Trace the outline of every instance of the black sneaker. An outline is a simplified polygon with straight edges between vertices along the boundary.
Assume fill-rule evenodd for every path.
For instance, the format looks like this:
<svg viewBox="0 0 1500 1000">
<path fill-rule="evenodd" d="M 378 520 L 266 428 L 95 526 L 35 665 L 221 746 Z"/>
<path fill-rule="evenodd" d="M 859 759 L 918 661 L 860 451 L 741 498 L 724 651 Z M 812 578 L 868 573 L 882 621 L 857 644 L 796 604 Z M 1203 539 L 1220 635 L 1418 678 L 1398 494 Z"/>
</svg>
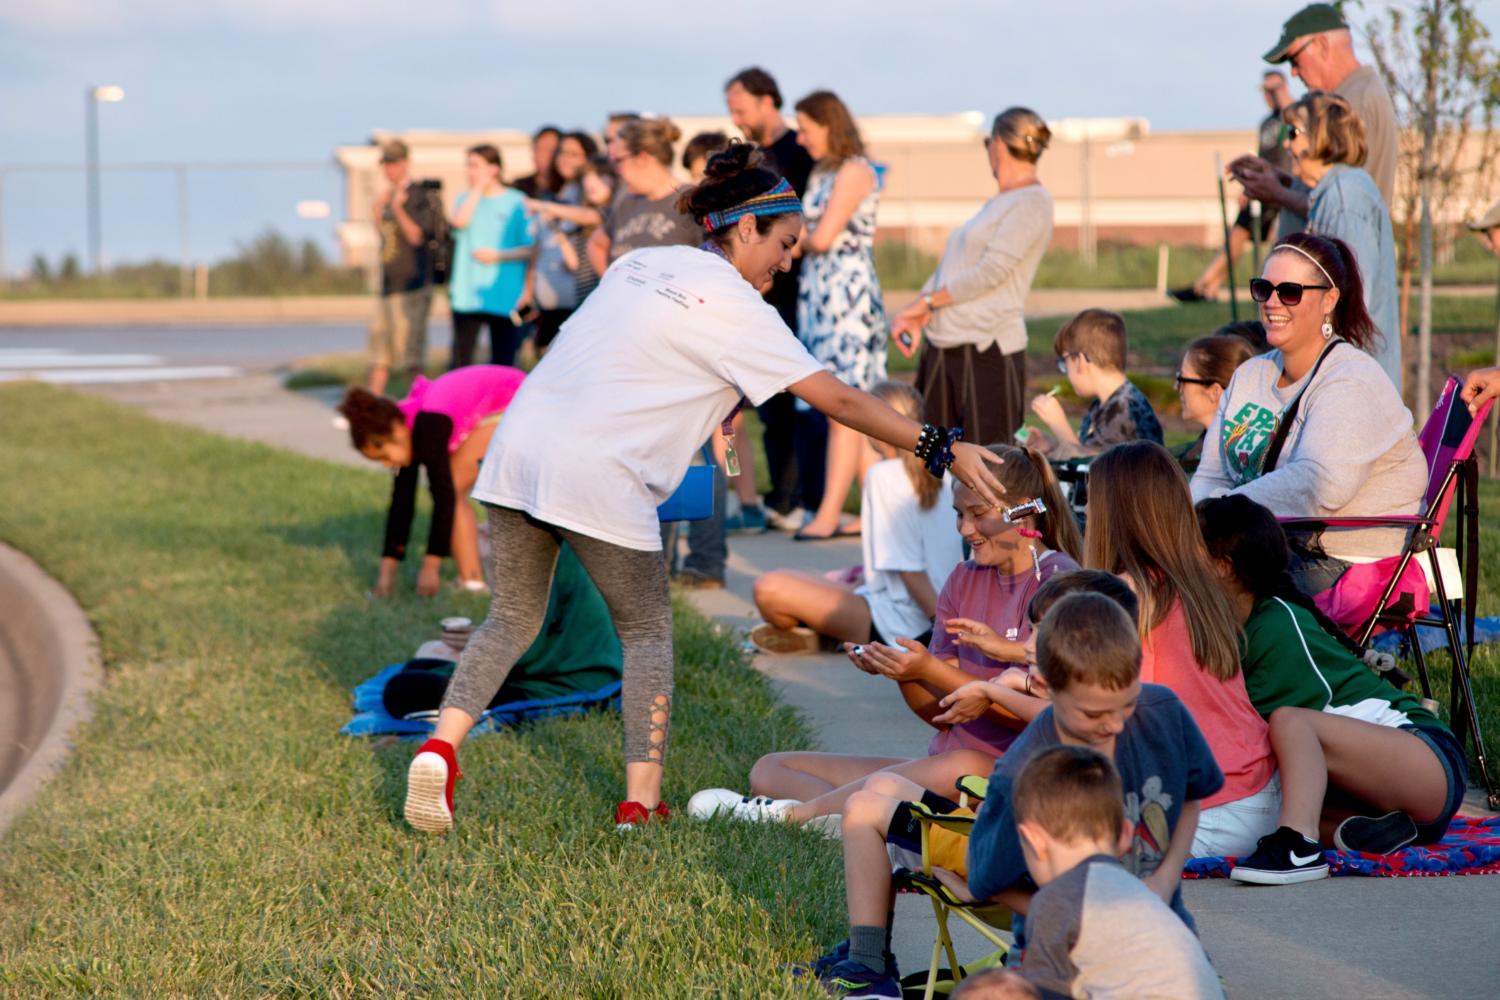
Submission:
<svg viewBox="0 0 1500 1000">
<path fill-rule="evenodd" d="M 1418 830 L 1413 820 L 1405 812 L 1394 811 L 1379 817 L 1354 816 L 1345 820 L 1335 829 L 1334 842 L 1340 850 L 1379 855 L 1392 854 L 1414 842 L 1418 835 Z"/>
<path fill-rule="evenodd" d="M 1230 873 L 1230 879 L 1242 882 L 1265 885 L 1285 885 L 1328 878 L 1329 869 L 1321 846 L 1293 829 L 1283 826 L 1274 832 L 1259 839 L 1256 849 L 1249 857 L 1242 860 Z"/>
<path fill-rule="evenodd" d="M 1172 298 L 1181 303 L 1188 303 L 1204 301 L 1206 298 L 1191 285 L 1180 288 L 1169 290 L 1167 294 Z"/>
</svg>

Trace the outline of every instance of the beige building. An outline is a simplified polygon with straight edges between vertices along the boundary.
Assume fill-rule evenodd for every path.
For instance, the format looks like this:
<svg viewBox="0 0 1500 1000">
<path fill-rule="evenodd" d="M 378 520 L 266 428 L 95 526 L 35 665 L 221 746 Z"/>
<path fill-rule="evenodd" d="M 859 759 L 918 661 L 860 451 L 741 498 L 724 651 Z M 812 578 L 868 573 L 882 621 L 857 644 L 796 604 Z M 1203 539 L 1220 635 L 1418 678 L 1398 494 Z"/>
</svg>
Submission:
<svg viewBox="0 0 1500 1000">
<path fill-rule="evenodd" d="M 1217 178 L 1223 165 L 1256 147 L 1253 130 L 1176 132 L 1152 132 L 1146 119 L 1063 119 L 1050 123 L 1055 139 L 1038 164 L 1041 178 L 1055 199 L 1054 247 L 1086 248 L 1103 241 L 1213 245 L 1223 239 Z M 884 167 L 884 187 L 879 210 L 879 239 L 908 241 L 929 252 L 939 252 L 950 230 L 975 213 L 994 190 L 982 141 L 990 120 L 980 112 L 938 116 L 867 116 L 858 121 L 873 160 Z M 376 130 L 369 145 L 339 147 L 334 155 L 346 174 L 344 219 L 338 230 L 346 264 L 368 265 L 374 258 L 375 233 L 370 223 L 370 206 L 380 183 L 377 144 L 398 136 L 411 146 L 414 175 L 441 179 L 449 203 L 464 187 L 464 149 L 488 141 L 501 149 L 507 177 L 522 176 L 533 171 L 528 133 L 515 130 L 398 133 Z M 701 131 L 736 132 L 725 117 L 683 117 L 675 119 L 686 139 Z M 1231 219 L 1236 212 L 1237 185 L 1226 185 Z"/>
</svg>

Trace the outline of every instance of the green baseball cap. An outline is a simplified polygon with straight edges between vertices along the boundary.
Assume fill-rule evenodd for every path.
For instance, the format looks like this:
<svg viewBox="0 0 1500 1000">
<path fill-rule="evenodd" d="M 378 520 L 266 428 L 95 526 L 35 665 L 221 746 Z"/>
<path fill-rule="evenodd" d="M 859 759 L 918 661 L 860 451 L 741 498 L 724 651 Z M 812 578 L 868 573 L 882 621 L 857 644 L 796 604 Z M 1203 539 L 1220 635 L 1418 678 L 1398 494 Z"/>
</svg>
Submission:
<svg viewBox="0 0 1500 1000">
<path fill-rule="evenodd" d="M 1284 23 L 1280 40 L 1263 58 L 1268 63 L 1274 64 L 1288 61 L 1289 51 L 1299 38 L 1333 30 L 1348 29 L 1349 25 L 1341 11 L 1341 4 L 1315 3 L 1305 7 L 1293 15 Z"/>
</svg>

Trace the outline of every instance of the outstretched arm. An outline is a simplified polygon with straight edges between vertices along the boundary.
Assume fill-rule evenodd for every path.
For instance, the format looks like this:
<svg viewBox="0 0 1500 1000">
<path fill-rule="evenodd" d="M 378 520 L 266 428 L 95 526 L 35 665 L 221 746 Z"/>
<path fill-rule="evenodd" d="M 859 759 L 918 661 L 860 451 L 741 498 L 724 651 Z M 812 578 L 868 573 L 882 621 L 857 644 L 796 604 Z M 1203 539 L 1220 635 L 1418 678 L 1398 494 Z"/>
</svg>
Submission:
<svg viewBox="0 0 1500 1000">
<path fill-rule="evenodd" d="M 788 387 L 788 391 L 838 423 L 904 450 L 913 451 L 923 428 L 873 396 L 849 386 L 825 370 L 801 379 Z M 961 442 L 953 447 L 954 459 L 949 471 L 961 482 L 975 491 L 986 503 L 997 507 L 1001 505 L 1005 491 L 988 466 L 1003 463 L 996 455 L 979 446 Z"/>
</svg>

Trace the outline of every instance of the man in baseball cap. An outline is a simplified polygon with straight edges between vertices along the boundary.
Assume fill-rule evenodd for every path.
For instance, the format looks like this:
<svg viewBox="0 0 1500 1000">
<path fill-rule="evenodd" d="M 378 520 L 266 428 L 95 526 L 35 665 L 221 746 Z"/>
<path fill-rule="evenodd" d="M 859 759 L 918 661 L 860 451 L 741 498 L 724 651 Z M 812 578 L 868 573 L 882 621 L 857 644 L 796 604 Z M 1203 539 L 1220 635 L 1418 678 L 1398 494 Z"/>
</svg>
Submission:
<svg viewBox="0 0 1500 1000">
<path fill-rule="evenodd" d="M 1339 4 L 1315 3 L 1302 8 L 1284 22 L 1278 43 L 1263 56 L 1268 64 L 1288 63 L 1292 73 L 1311 91 L 1332 92 L 1346 99 L 1364 124 L 1368 153 L 1364 168 L 1370 174 L 1387 205 L 1393 204 L 1399 137 L 1394 105 L 1382 79 L 1372 67 L 1361 65 L 1355 53 L 1349 26 Z M 1282 209 L 1277 239 L 1303 228 L 1308 207 L 1307 187 L 1258 156 L 1243 156 L 1230 163 L 1229 171 L 1251 197 Z"/>
</svg>

